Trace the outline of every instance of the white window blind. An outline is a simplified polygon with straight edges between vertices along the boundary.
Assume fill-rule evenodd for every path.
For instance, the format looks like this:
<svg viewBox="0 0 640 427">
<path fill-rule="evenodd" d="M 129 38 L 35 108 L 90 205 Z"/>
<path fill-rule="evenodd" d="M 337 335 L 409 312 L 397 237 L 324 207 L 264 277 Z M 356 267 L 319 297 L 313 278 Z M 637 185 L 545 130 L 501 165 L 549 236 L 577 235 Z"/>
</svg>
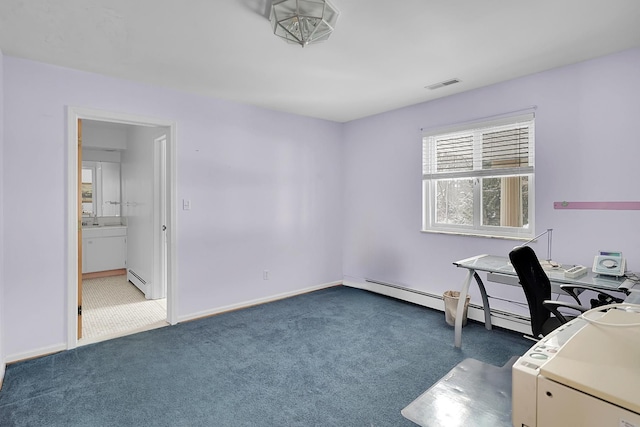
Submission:
<svg viewBox="0 0 640 427">
<path fill-rule="evenodd" d="M 495 120 L 462 125 L 423 134 L 423 231 L 436 231 L 480 235 L 521 237 L 533 234 L 534 118 L 532 113 Z"/>
<path fill-rule="evenodd" d="M 508 124 L 497 124 L 485 123 L 482 127 L 472 128 L 464 131 L 424 136 L 423 141 L 423 179 L 495 176 L 502 176 L 526 173 L 533 173 L 534 160 L 533 155 L 533 121 L 533 114 L 516 118 L 514 123 Z"/>
</svg>

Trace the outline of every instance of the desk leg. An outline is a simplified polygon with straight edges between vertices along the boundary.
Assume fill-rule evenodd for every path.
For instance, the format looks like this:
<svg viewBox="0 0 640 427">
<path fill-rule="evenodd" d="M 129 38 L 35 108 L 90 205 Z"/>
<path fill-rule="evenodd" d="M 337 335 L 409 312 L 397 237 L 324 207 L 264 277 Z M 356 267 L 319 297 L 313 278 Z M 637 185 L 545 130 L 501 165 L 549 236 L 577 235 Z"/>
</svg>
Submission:
<svg viewBox="0 0 640 427">
<path fill-rule="evenodd" d="M 454 328 L 455 332 L 454 341 L 455 347 L 461 348 L 462 319 L 464 311 L 464 307 L 466 299 L 470 285 L 471 280 L 475 273 L 475 270 L 469 269 L 460 292 L 458 304 L 456 312 L 455 324 Z"/>
<path fill-rule="evenodd" d="M 477 272 L 474 272 L 474 277 L 479 287 L 481 295 L 483 301 L 483 305 L 485 320 L 485 328 L 490 331 L 492 328 L 490 309 L 487 293 L 483 283 L 480 277 Z"/>
</svg>

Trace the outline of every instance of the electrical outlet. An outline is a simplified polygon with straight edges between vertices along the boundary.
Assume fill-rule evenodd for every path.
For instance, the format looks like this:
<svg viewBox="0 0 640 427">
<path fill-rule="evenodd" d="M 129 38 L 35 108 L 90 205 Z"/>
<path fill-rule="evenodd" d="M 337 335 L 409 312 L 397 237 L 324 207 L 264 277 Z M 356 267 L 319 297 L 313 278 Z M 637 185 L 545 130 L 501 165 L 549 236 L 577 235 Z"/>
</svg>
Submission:
<svg viewBox="0 0 640 427">
<path fill-rule="evenodd" d="M 263 280 L 269 280 L 269 272 L 268 270 L 264 270 L 263 273 Z"/>
</svg>

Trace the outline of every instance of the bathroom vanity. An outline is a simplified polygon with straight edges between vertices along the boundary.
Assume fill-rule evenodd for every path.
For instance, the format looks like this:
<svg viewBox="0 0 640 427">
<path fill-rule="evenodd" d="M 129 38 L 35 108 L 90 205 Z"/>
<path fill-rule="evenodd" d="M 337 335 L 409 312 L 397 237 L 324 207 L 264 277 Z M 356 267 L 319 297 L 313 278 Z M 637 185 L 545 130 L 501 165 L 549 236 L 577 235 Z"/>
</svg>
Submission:
<svg viewBox="0 0 640 427">
<path fill-rule="evenodd" d="M 127 250 L 126 237 L 127 239 L 127 227 L 120 225 L 107 225 L 99 226 L 83 227 L 82 234 L 82 273 L 89 273 L 103 271 L 122 269 L 126 268 Z"/>
</svg>

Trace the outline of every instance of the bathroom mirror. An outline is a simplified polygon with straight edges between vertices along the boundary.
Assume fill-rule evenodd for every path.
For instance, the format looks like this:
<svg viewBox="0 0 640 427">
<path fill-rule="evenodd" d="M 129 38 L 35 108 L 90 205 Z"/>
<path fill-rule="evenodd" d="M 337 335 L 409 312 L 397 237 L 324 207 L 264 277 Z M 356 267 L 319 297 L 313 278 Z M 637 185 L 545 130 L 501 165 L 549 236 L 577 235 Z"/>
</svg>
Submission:
<svg viewBox="0 0 640 427">
<path fill-rule="evenodd" d="M 92 217 L 121 216 L 121 192 L 120 163 L 111 162 L 89 161 L 82 161 L 82 206 L 83 216 L 88 217 Z"/>
</svg>

